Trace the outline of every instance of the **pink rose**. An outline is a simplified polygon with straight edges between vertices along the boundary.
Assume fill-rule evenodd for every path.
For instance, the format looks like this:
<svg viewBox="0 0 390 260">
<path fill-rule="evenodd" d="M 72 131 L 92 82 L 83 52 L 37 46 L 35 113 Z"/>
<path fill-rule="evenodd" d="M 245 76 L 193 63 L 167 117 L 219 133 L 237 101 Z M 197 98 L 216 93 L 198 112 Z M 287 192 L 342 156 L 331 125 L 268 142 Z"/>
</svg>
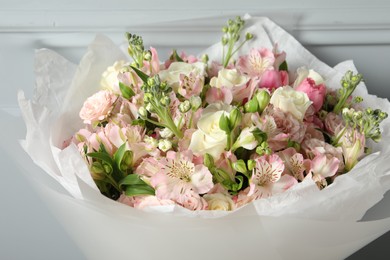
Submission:
<svg viewBox="0 0 390 260">
<path fill-rule="evenodd" d="M 324 84 L 319 84 L 317 85 L 315 81 L 311 78 L 307 77 L 309 78 L 304 79 L 295 89 L 295 90 L 303 92 L 307 94 L 309 98 L 313 103 L 312 105 L 313 105 L 316 111 L 320 110 L 323 104 L 326 93 L 326 88 Z"/>
<path fill-rule="evenodd" d="M 284 71 L 269 70 L 264 72 L 260 80 L 259 86 L 262 88 L 266 88 L 270 90 L 275 89 L 282 86 L 288 85 L 289 81 L 288 74 L 286 71 Z"/>
<path fill-rule="evenodd" d="M 84 123 L 88 124 L 92 124 L 97 122 L 102 121 L 108 118 L 114 106 L 117 96 L 106 90 L 103 90 L 96 93 L 90 97 L 85 101 L 81 110 L 79 114 L 80 118 L 84 120 Z"/>
</svg>

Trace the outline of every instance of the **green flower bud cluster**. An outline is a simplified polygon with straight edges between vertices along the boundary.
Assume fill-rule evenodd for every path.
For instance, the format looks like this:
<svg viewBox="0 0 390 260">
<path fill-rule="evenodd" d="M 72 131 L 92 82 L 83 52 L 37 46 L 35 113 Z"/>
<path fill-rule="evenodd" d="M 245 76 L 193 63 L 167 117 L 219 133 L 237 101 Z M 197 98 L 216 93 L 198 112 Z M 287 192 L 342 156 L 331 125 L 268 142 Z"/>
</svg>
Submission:
<svg viewBox="0 0 390 260">
<path fill-rule="evenodd" d="M 222 63 L 225 68 L 228 64 L 233 55 L 240 49 L 245 42 L 250 40 L 254 37 L 253 36 L 250 32 L 246 33 L 245 38 L 245 39 L 241 45 L 235 49 L 233 49 L 236 43 L 240 40 L 242 28 L 243 30 L 245 23 L 245 21 L 241 19 L 242 18 L 238 16 L 235 20 L 229 19 L 226 26 L 222 28 L 222 32 L 224 33 L 222 37 L 221 42 L 223 46 L 223 51 L 224 51 Z M 227 48 L 226 55 L 225 54 L 225 47 Z"/>
<path fill-rule="evenodd" d="M 161 82 L 161 81 L 158 75 L 151 77 L 147 75 L 143 72 L 137 68 L 131 66 L 131 67 L 141 79 L 143 82 L 141 89 L 144 93 L 144 106 L 140 108 L 138 112 L 142 120 L 146 121 L 154 125 L 161 127 L 165 127 L 172 131 L 177 138 L 182 138 L 183 134 L 173 120 L 170 108 L 171 101 L 170 96 L 172 89 L 166 82 Z M 153 113 L 157 115 L 158 118 L 149 118 L 150 114 L 148 113 Z"/>
<path fill-rule="evenodd" d="M 260 114 L 262 113 L 269 103 L 270 99 L 270 94 L 265 90 L 261 90 L 250 100 L 244 105 L 245 112 L 249 113 L 253 113 L 257 112 Z"/>
<path fill-rule="evenodd" d="M 381 132 L 379 126 L 382 121 L 388 117 L 387 113 L 382 111 L 379 109 L 374 109 L 368 108 L 362 111 L 356 111 L 353 109 L 344 108 L 342 112 L 343 117 L 347 124 L 349 126 L 355 129 L 357 128 L 359 132 L 363 133 L 366 138 L 371 138 L 374 142 L 379 142 L 381 138 Z"/>
<path fill-rule="evenodd" d="M 354 75 L 352 71 L 347 71 L 346 73 L 341 80 L 341 84 L 342 88 L 339 89 L 339 100 L 335 107 L 334 108 L 333 112 L 337 113 L 336 114 L 340 113 L 345 106 L 346 103 L 348 99 L 349 98 L 356 88 L 363 80 L 362 74 L 355 74 Z"/>
<path fill-rule="evenodd" d="M 145 50 L 143 40 L 141 36 L 139 36 L 127 32 L 125 35 L 129 45 L 128 47 L 128 51 L 129 55 L 133 58 L 134 62 L 132 65 L 138 68 L 142 68 L 143 66 L 143 61 L 150 61 L 152 58 L 152 54 L 150 50 Z"/>
</svg>

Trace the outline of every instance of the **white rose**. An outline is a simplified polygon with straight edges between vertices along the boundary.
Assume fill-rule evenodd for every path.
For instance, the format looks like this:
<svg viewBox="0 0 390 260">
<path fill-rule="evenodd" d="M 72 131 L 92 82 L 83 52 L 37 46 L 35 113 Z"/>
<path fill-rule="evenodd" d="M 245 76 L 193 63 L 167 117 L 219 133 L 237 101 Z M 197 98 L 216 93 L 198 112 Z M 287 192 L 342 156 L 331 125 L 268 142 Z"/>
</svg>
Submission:
<svg viewBox="0 0 390 260">
<path fill-rule="evenodd" d="M 231 89 L 231 88 L 245 85 L 249 80 L 249 77 L 242 75 L 235 69 L 223 69 L 218 72 L 218 77 L 213 77 L 210 81 L 210 86 L 213 87 L 219 88 L 223 87 Z"/>
<path fill-rule="evenodd" d="M 195 155 L 203 155 L 207 153 L 213 156 L 217 160 L 223 152 L 226 147 L 227 143 L 227 136 L 225 132 L 219 126 L 219 122 L 222 115 L 224 114 L 228 116 L 232 106 L 221 103 L 214 103 L 203 110 L 202 115 L 197 124 L 198 129 L 193 133 L 189 147 L 190 151 L 191 149 Z"/>
<path fill-rule="evenodd" d="M 275 90 L 271 97 L 270 102 L 275 108 L 278 108 L 284 112 L 288 112 L 292 114 L 295 118 L 301 121 L 303 120 L 305 114 L 307 109 L 312 103 L 309 99 L 306 93 L 295 91 L 292 87 L 288 86 L 284 86 L 279 88 Z"/>
<path fill-rule="evenodd" d="M 324 83 L 325 81 L 321 75 L 312 69 L 308 70 L 304 67 L 301 67 L 297 69 L 297 71 L 298 75 L 294 83 L 293 87 L 295 88 L 301 84 L 306 78 L 310 78 L 314 80 L 316 85 L 319 85 Z"/>
<path fill-rule="evenodd" d="M 115 92 L 116 93 L 120 93 L 118 75 L 121 71 L 124 66 L 125 66 L 126 62 L 122 60 L 115 62 L 112 66 L 108 67 L 103 73 L 101 79 L 100 84 L 103 89 L 111 90 Z"/>
<path fill-rule="evenodd" d="M 230 211 L 235 209 L 235 205 L 234 202 L 229 195 L 221 193 L 217 193 L 213 194 L 207 194 L 202 197 L 207 201 L 209 210 L 217 210 Z"/>
<path fill-rule="evenodd" d="M 197 62 L 189 64 L 190 63 L 182 62 L 173 62 L 169 67 L 167 70 L 163 70 L 159 72 L 160 79 L 163 81 L 166 81 L 168 85 L 172 87 L 175 91 L 177 91 L 180 85 L 180 76 L 181 74 L 189 77 L 192 72 L 192 77 L 195 77 L 200 76 L 202 79 L 202 85 L 204 82 L 204 77 L 206 74 L 206 64 L 202 62 Z"/>
</svg>

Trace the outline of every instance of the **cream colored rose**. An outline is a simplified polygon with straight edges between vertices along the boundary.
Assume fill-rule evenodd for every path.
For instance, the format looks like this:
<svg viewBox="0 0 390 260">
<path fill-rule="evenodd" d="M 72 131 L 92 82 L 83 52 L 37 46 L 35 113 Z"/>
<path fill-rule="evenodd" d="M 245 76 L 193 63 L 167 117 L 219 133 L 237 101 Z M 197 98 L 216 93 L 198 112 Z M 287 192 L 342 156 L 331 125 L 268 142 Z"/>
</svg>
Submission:
<svg viewBox="0 0 390 260">
<path fill-rule="evenodd" d="M 220 193 L 217 193 L 213 194 L 207 194 L 202 197 L 207 201 L 208 205 L 208 210 L 216 210 L 231 211 L 235 209 L 235 205 L 234 202 L 228 194 Z"/>
<path fill-rule="evenodd" d="M 249 77 L 242 75 L 235 69 L 223 69 L 218 72 L 218 77 L 213 77 L 210 81 L 210 86 L 213 87 L 219 88 L 223 87 L 231 89 L 231 88 L 245 85 L 249 80 Z"/>
<path fill-rule="evenodd" d="M 211 105 L 204 109 L 202 115 L 197 124 L 197 130 L 193 133 L 189 147 L 190 151 L 191 149 L 195 155 L 203 155 L 207 153 L 213 156 L 217 160 L 223 152 L 226 147 L 227 143 L 227 137 L 226 132 L 219 128 L 219 123 L 220 119 L 223 114 L 228 115 L 232 107 L 228 105 L 220 103 L 216 103 Z"/>
<path fill-rule="evenodd" d="M 103 73 L 101 79 L 100 84 L 103 89 L 111 90 L 115 92 L 116 93 L 121 93 L 119 88 L 119 84 L 118 75 L 126 64 L 126 62 L 122 60 L 115 62 L 112 66 L 108 67 Z"/>
<path fill-rule="evenodd" d="M 301 121 L 303 120 L 305 113 L 307 109 L 312 103 L 309 99 L 306 93 L 295 91 L 292 87 L 288 86 L 284 86 L 279 88 L 275 90 L 271 97 L 270 102 L 275 108 L 278 108 L 284 112 L 290 113 L 297 119 Z"/>
<path fill-rule="evenodd" d="M 298 75 L 294 83 L 293 87 L 295 88 L 299 86 L 306 78 L 310 78 L 314 80 L 316 85 L 324 84 L 325 81 L 321 75 L 315 71 L 311 69 L 312 70 L 308 70 L 304 67 L 301 67 L 297 69 L 297 71 Z"/>
<path fill-rule="evenodd" d="M 173 62 L 167 70 L 163 70 L 159 72 L 160 79 L 167 82 L 167 84 L 171 86 L 175 91 L 178 91 L 180 84 L 180 75 L 184 75 L 192 78 L 201 77 L 201 84 L 203 87 L 204 81 L 204 77 L 206 74 L 206 64 L 202 62 L 196 62 L 191 64 L 184 62 Z"/>
</svg>

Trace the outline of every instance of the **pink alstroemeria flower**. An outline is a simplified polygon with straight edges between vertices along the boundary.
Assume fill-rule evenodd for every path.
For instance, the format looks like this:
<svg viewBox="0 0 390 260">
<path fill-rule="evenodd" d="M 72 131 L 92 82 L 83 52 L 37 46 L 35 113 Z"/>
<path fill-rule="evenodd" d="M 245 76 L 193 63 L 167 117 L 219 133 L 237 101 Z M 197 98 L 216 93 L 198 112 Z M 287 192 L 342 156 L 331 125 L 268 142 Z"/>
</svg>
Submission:
<svg viewBox="0 0 390 260">
<path fill-rule="evenodd" d="M 193 156 L 190 151 L 184 152 L 177 152 L 169 151 L 165 157 L 157 160 L 161 167 L 156 174 L 153 175 L 150 180 L 152 185 L 156 190 L 156 196 L 161 199 L 171 199 L 182 205 L 188 200 L 188 198 L 192 193 L 197 194 L 203 194 L 209 191 L 213 186 L 212 176 L 207 167 L 202 164 L 195 165 L 193 162 Z"/>
<path fill-rule="evenodd" d="M 237 63 L 237 67 L 241 72 L 246 74 L 252 77 L 261 77 L 265 71 L 273 70 L 275 68 L 273 67 L 275 60 L 274 54 L 272 51 L 265 48 L 259 49 L 252 49 L 249 55 L 240 56 Z"/>
<path fill-rule="evenodd" d="M 316 182 L 322 183 L 325 178 L 334 176 L 335 175 L 339 167 L 339 162 L 341 161 L 335 157 L 329 158 L 324 154 L 319 152 L 315 152 L 315 156 L 312 161 L 312 166 L 313 180 Z"/>
<path fill-rule="evenodd" d="M 283 192 L 288 189 L 292 186 L 297 183 L 296 179 L 289 175 L 282 175 L 285 167 L 280 157 L 276 154 L 272 154 L 259 157 L 255 159 L 256 165 L 253 171 L 251 179 L 249 181 L 250 185 L 249 186 L 248 196 L 254 198 L 252 199 L 266 198 L 274 194 Z"/>
<path fill-rule="evenodd" d="M 201 75 L 195 75 L 197 74 L 191 72 L 189 75 L 181 74 L 180 73 L 180 78 L 178 92 L 180 94 L 184 97 L 188 99 L 192 96 L 198 96 L 201 92 L 203 88 L 204 82 L 204 77 Z"/>
<path fill-rule="evenodd" d="M 298 153 L 294 148 L 290 147 L 278 153 L 278 154 L 283 161 L 285 166 L 285 168 L 283 173 L 291 175 L 299 181 L 304 181 L 302 180 L 306 177 L 304 173 L 309 173 L 311 168 L 311 161 L 308 159 L 304 159 L 302 154 Z"/>
</svg>

